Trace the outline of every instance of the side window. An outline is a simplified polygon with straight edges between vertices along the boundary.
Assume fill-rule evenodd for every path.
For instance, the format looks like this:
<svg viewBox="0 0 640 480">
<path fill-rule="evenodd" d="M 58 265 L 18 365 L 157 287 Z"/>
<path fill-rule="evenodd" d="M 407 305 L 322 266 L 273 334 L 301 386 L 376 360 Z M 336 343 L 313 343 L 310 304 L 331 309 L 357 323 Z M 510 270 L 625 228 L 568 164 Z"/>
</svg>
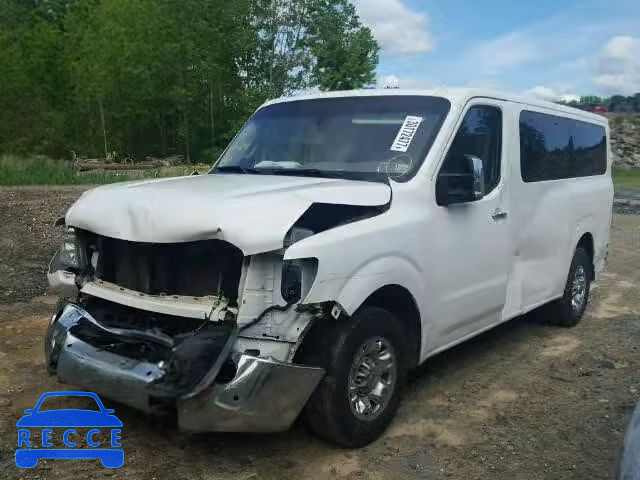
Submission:
<svg viewBox="0 0 640 480">
<path fill-rule="evenodd" d="M 488 193 L 496 187 L 500 180 L 501 151 L 502 141 L 502 114 L 500 108 L 489 106 L 473 106 L 468 110 L 448 152 L 445 158 L 441 171 L 450 174 L 465 172 L 464 160 L 466 155 L 472 155 L 481 159 L 484 167 L 485 183 L 485 192 Z"/>
<path fill-rule="evenodd" d="M 572 130 L 573 148 L 573 159 L 575 166 L 575 176 L 582 176 L 601 175 L 605 173 L 607 168 L 606 161 L 607 152 L 606 149 L 606 133 L 603 127 L 578 121 L 574 121 Z"/>
<path fill-rule="evenodd" d="M 521 173 L 524 182 L 533 182 L 567 177 L 571 176 L 571 153 L 572 145 L 569 119 L 533 112 L 522 111 L 520 118 Z"/>
<path fill-rule="evenodd" d="M 520 157 L 522 179 L 526 182 L 533 182 L 580 177 L 605 174 L 607 165 L 606 136 L 604 127 L 563 117 L 523 110 L 520 115 Z"/>
</svg>

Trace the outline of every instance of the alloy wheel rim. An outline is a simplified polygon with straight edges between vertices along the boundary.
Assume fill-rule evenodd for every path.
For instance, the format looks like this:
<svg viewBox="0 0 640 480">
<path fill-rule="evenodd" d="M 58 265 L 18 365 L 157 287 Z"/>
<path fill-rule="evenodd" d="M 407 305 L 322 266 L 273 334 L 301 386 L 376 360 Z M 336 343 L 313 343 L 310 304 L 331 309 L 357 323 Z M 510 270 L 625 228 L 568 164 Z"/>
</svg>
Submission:
<svg viewBox="0 0 640 480">
<path fill-rule="evenodd" d="M 580 312 L 584 304 L 586 296 L 586 273 L 584 268 L 582 265 L 578 265 L 574 273 L 573 279 L 571 287 L 571 304 L 573 309 L 576 313 Z"/>
<path fill-rule="evenodd" d="M 394 391 L 397 377 L 397 364 L 395 352 L 389 341 L 381 337 L 374 337 L 367 340 L 358 348 L 354 357 L 350 371 L 348 383 L 348 399 L 353 414 L 360 420 L 371 421 L 380 415 L 385 409 L 389 402 Z"/>
</svg>

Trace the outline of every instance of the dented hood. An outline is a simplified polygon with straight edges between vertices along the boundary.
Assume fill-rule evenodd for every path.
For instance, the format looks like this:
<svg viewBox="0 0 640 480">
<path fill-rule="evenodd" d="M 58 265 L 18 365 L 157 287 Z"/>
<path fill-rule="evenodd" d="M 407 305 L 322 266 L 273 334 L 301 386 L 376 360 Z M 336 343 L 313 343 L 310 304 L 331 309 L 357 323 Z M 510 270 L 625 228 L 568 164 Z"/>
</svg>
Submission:
<svg viewBox="0 0 640 480">
<path fill-rule="evenodd" d="M 105 236 L 137 242 L 172 243 L 211 239 L 227 240 L 248 255 L 282 248 L 285 234 L 298 218 L 314 203 L 328 203 L 369 206 L 386 205 L 391 199 L 391 186 L 380 183 L 334 179 L 268 175 L 215 174 L 197 176 L 130 182 L 101 186 L 86 192 L 66 213 L 66 224 Z"/>
</svg>

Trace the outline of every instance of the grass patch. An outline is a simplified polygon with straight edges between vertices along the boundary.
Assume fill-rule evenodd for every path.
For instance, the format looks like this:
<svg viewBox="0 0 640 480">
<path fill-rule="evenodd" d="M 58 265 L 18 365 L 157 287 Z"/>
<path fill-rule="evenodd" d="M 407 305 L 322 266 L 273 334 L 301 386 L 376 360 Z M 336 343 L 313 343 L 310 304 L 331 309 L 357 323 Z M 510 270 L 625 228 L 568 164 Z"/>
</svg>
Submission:
<svg viewBox="0 0 640 480">
<path fill-rule="evenodd" d="M 640 169 L 636 169 L 632 170 L 613 170 L 613 181 L 616 188 L 640 188 Z"/>
<path fill-rule="evenodd" d="M 86 185 L 112 183 L 123 181 L 188 175 L 193 171 L 194 166 L 185 166 L 163 167 L 155 169 L 122 172 L 118 171 L 100 171 L 78 172 L 70 161 L 56 160 L 43 156 L 21 157 L 8 155 L 0 156 L 0 186 L 57 185 Z M 209 167 L 195 166 L 202 173 Z"/>
</svg>

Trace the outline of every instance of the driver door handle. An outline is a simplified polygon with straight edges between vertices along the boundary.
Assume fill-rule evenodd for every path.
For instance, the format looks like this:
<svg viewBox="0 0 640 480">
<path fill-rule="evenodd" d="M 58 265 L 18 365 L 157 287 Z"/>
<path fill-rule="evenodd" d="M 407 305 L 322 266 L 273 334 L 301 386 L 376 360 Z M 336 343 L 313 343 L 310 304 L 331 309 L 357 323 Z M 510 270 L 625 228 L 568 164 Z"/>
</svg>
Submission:
<svg viewBox="0 0 640 480">
<path fill-rule="evenodd" d="M 492 218 L 497 221 L 498 220 L 505 219 L 507 216 L 507 212 L 499 208 L 496 208 L 492 214 Z"/>
</svg>

